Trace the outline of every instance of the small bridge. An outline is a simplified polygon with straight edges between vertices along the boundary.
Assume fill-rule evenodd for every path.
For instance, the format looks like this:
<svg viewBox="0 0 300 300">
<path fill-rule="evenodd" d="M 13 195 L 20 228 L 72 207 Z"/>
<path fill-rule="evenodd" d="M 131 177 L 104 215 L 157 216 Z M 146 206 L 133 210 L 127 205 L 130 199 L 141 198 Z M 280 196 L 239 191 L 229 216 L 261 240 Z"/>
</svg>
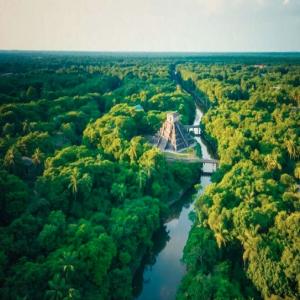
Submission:
<svg viewBox="0 0 300 300">
<path fill-rule="evenodd" d="M 169 162 L 174 162 L 176 161 L 188 163 L 202 163 L 203 165 L 207 164 L 212 166 L 211 171 L 203 170 L 203 174 L 207 174 L 208 175 L 212 173 L 217 169 L 219 165 L 219 161 L 215 159 L 209 159 L 199 158 L 195 156 L 180 155 L 174 155 L 167 153 L 165 153 L 166 160 Z"/>
<path fill-rule="evenodd" d="M 195 136 L 200 136 L 201 134 L 201 132 L 200 125 L 186 125 L 184 126 L 187 131 L 189 132 L 193 131 L 191 132 L 194 132 Z"/>
</svg>

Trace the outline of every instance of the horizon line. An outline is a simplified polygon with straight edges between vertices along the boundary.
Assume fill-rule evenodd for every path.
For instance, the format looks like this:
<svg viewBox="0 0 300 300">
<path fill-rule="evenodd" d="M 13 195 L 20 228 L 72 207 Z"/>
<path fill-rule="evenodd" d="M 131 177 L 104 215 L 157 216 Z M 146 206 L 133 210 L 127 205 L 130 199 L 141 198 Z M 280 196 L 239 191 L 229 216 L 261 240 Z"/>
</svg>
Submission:
<svg viewBox="0 0 300 300">
<path fill-rule="evenodd" d="M 272 54 L 289 53 L 300 54 L 300 50 L 261 50 L 257 51 L 253 50 L 241 51 L 242 50 L 220 51 L 181 51 L 173 50 L 169 51 L 165 50 L 161 51 L 152 50 L 148 51 L 144 50 L 60 50 L 56 49 L 54 50 L 28 49 L 0 49 L 0 52 L 65 52 L 96 53 L 147 53 L 154 54 L 159 53 L 165 54 L 163 53 L 186 54 L 229 54 L 233 53 L 240 54 L 250 54 L 255 53 Z"/>
</svg>

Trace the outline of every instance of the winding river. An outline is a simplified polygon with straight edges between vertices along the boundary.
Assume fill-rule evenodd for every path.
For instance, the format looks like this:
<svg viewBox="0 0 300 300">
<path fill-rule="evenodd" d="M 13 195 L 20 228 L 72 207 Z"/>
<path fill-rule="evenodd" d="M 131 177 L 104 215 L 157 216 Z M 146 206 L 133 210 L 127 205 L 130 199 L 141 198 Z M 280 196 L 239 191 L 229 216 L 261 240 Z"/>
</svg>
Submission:
<svg viewBox="0 0 300 300">
<path fill-rule="evenodd" d="M 200 190 L 186 193 L 179 202 L 174 205 L 172 214 L 166 222 L 160 232 L 158 232 L 154 238 L 155 243 L 152 253 L 145 260 L 135 276 L 134 285 L 134 292 L 137 300 L 172 300 L 176 298 L 176 292 L 182 278 L 186 271 L 185 265 L 181 261 L 183 253 L 183 249 L 187 241 L 192 222 L 189 215 L 193 209 L 193 203 L 195 196 L 199 196 L 210 182 L 210 176 L 201 176 L 199 180 L 201 185 Z M 212 158 L 206 146 L 200 138 L 196 137 L 197 142 L 200 144 L 203 158 Z M 198 125 L 203 115 L 202 111 L 197 106 L 194 124 Z M 204 171 L 211 171 L 211 165 L 204 165 Z"/>
</svg>

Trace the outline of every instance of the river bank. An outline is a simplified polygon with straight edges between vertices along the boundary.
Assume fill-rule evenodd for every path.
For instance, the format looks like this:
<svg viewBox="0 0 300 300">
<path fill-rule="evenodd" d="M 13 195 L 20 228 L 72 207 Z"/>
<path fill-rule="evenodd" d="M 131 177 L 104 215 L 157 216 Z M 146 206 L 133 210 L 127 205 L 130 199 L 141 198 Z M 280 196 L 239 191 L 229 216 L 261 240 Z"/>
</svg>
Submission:
<svg viewBox="0 0 300 300">
<path fill-rule="evenodd" d="M 193 209 L 193 205 L 194 199 L 200 195 L 205 187 L 210 183 L 210 176 L 204 176 L 202 174 L 197 182 L 201 184 L 199 190 L 193 190 L 188 193 L 183 193 L 182 200 L 177 201 L 173 204 L 177 206 L 177 212 L 171 215 L 166 223 L 162 227 L 159 233 L 154 236 L 154 245 L 152 251 L 149 256 L 144 258 L 143 264 L 136 274 L 134 282 L 135 296 L 137 300 L 170 300 L 175 299 L 177 288 L 180 284 L 181 278 L 185 275 L 186 271 L 185 265 L 181 261 L 184 246 L 188 238 L 189 232 L 193 223 L 189 216 Z M 211 159 L 211 154 L 201 137 L 195 137 L 201 148 L 203 158 Z M 203 113 L 197 105 L 194 124 L 199 124 L 203 115 Z M 211 166 L 204 166 L 204 171 L 210 171 Z"/>
<path fill-rule="evenodd" d="M 170 214 L 168 219 L 158 232 L 154 235 L 153 240 L 154 244 L 149 254 L 143 258 L 140 268 L 138 268 L 133 284 L 135 300 L 172 300 L 176 298 L 177 289 L 183 277 L 186 273 L 186 267 L 181 261 L 184 249 L 193 223 L 190 216 L 194 208 L 194 200 L 202 194 L 206 186 L 210 184 L 211 180 L 210 176 L 201 174 L 199 179 L 195 183 L 199 183 L 198 191 L 194 189 L 187 192 L 183 190 L 178 193 L 176 198 L 172 200 L 170 204 L 176 208 L 175 213 Z M 182 86 L 174 67 L 170 74 L 175 82 L 180 85 L 183 89 L 192 96 L 195 102 L 195 112 L 194 125 L 199 125 L 204 113 L 209 108 L 203 106 L 195 95 Z M 213 146 L 203 132 L 202 136 L 194 138 L 200 146 L 203 159 L 210 159 L 216 156 L 216 147 L 209 148 Z M 212 172 L 212 165 L 204 165 L 202 168 L 203 173 Z"/>
</svg>

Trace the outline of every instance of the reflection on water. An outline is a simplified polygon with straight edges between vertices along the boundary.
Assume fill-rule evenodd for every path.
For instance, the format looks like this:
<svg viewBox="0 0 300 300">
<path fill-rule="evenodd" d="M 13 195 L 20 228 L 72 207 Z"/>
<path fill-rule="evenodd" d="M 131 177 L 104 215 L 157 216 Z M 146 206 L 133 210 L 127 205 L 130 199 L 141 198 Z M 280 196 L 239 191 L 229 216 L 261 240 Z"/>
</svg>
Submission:
<svg viewBox="0 0 300 300">
<path fill-rule="evenodd" d="M 144 257 L 141 265 L 138 270 L 137 270 L 135 275 L 133 288 L 133 292 L 135 296 L 140 295 L 142 291 L 144 283 L 147 283 L 145 279 L 144 280 L 143 275 L 146 265 L 149 269 L 150 268 L 156 263 L 156 258 L 158 254 L 161 250 L 165 248 L 166 245 L 170 238 L 167 231 L 166 226 L 164 225 L 154 234 L 153 238 L 154 244 L 152 248 L 148 254 Z"/>
<path fill-rule="evenodd" d="M 145 257 L 142 265 L 135 275 L 134 282 L 134 293 L 137 300 L 173 300 L 176 296 L 176 292 L 182 278 L 186 271 L 185 266 L 181 261 L 184 246 L 185 246 L 192 223 L 189 217 L 189 213 L 193 210 L 193 205 L 194 195 L 198 196 L 202 193 L 204 188 L 210 183 L 210 176 L 201 176 L 200 180 L 201 186 L 200 191 L 191 191 L 185 194 L 179 202 L 172 207 L 170 217 L 161 229 L 154 235 L 154 246 L 150 253 Z M 200 138 L 196 139 L 201 146 L 203 158 L 211 158 L 205 145 Z M 194 124 L 198 124 L 202 117 L 202 113 L 198 108 L 197 110 Z M 204 166 L 204 171 L 209 170 L 210 166 Z"/>
<path fill-rule="evenodd" d="M 149 300 L 158 299 L 174 299 L 175 297 L 177 287 L 181 279 L 185 272 L 185 267 L 180 260 L 183 252 L 183 248 L 186 242 L 191 225 L 188 215 L 192 208 L 191 202 L 192 198 L 191 192 L 183 197 L 183 201 L 181 201 L 181 208 L 178 204 L 173 208 L 172 215 L 173 218 L 167 222 L 159 233 L 159 234 L 154 237 L 155 245 L 153 252 L 147 257 L 144 266 L 138 275 L 143 279 L 139 279 L 139 283 L 135 277 L 135 290 L 136 294 L 140 293 L 137 299 Z M 141 291 L 141 285 L 143 285 L 142 292 Z M 156 255 L 156 259 L 152 258 Z"/>
</svg>

